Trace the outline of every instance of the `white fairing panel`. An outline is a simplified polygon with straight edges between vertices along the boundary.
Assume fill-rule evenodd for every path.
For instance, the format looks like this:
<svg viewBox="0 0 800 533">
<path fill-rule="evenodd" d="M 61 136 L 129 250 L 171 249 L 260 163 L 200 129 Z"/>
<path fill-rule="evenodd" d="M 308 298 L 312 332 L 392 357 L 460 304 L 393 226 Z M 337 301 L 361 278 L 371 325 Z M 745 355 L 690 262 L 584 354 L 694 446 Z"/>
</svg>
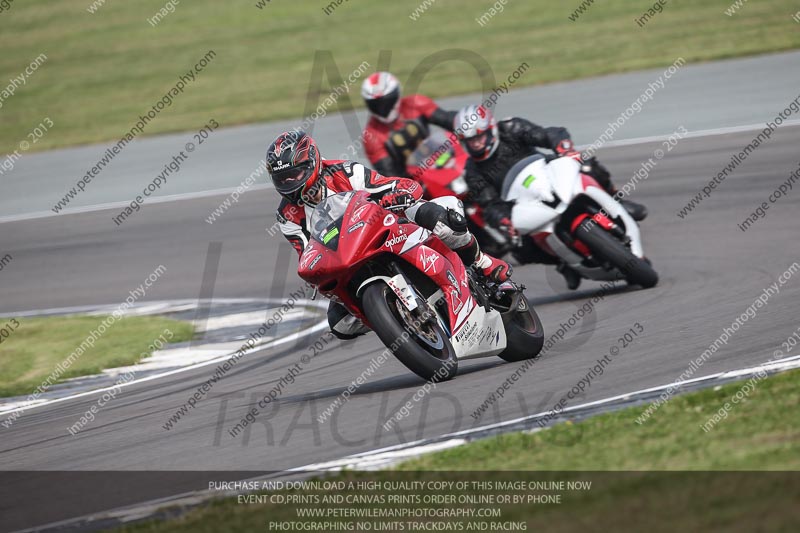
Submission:
<svg viewBox="0 0 800 533">
<path fill-rule="evenodd" d="M 516 229 L 523 234 L 533 233 L 542 231 L 553 232 L 553 224 L 560 215 L 559 211 L 537 201 L 516 203 L 512 209 L 511 216 L 511 221 Z"/>
<path fill-rule="evenodd" d="M 543 157 L 524 167 L 514 179 L 506 195 L 506 200 L 515 200 L 519 202 L 542 201 L 552 201 L 553 197 L 550 179 L 550 173 Z"/>
<path fill-rule="evenodd" d="M 580 171 L 580 163 L 569 157 L 561 157 L 550 162 L 547 167 L 551 174 L 551 183 L 553 188 L 558 196 L 564 203 L 569 204 L 575 196 L 579 194 L 583 191 L 582 182 Z"/>
<path fill-rule="evenodd" d="M 507 340 L 505 329 L 500 313 L 495 310 L 486 311 L 482 306 L 476 305 L 467 319 L 451 338 L 451 342 L 455 350 L 458 359 L 467 359 L 492 356 L 499 354 L 506 348 Z"/>
<path fill-rule="evenodd" d="M 540 231 L 553 231 L 548 225 L 557 219 L 560 214 L 558 210 L 543 203 L 544 202 L 551 202 L 555 199 L 552 186 L 551 172 L 543 159 L 539 159 L 524 167 L 514 179 L 504 199 L 516 202 L 512 210 L 511 221 L 518 230 L 524 234 Z"/>
</svg>

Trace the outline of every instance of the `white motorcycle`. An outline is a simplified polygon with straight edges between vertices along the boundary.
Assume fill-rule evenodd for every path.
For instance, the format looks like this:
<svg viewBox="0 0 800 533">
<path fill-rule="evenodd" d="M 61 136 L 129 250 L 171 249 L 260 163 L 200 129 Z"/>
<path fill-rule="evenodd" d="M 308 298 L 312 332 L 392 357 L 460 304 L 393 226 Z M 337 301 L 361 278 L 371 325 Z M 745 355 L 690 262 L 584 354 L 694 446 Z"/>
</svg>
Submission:
<svg viewBox="0 0 800 533">
<path fill-rule="evenodd" d="M 521 160 L 509 170 L 503 184 L 502 199 L 515 202 L 510 220 L 524 238 L 520 256 L 524 256 L 524 246 L 536 246 L 557 258 L 584 278 L 592 280 L 609 280 L 624 279 L 630 284 L 648 288 L 655 286 L 658 281 L 658 275 L 644 254 L 638 225 L 623 207 L 591 177 L 581 172 L 581 163 L 569 157 L 561 157 L 548 162 L 543 155 L 537 154 Z"/>
</svg>

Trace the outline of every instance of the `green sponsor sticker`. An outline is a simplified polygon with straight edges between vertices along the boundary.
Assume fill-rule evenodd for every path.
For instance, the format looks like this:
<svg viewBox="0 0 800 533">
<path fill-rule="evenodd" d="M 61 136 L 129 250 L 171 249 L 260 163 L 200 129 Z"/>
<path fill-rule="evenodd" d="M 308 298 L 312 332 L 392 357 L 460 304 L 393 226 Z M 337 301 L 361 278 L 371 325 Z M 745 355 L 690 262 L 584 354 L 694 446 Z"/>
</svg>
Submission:
<svg viewBox="0 0 800 533">
<path fill-rule="evenodd" d="M 323 238 L 323 243 L 326 244 L 340 233 L 338 227 L 335 227 L 333 228 L 327 232 Z"/>
<path fill-rule="evenodd" d="M 536 178 L 536 176 L 531 174 L 532 175 L 527 176 L 523 182 L 523 186 L 528 189 L 532 183 Z"/>
<path fill-rule="evenodd" d="M 449 151 L 448 151 L 439 156 L 436 161 L 436 166 L 438 167 L 442 167 L 448 162 L 451 157 L 451 155 Z"/>
</svg>

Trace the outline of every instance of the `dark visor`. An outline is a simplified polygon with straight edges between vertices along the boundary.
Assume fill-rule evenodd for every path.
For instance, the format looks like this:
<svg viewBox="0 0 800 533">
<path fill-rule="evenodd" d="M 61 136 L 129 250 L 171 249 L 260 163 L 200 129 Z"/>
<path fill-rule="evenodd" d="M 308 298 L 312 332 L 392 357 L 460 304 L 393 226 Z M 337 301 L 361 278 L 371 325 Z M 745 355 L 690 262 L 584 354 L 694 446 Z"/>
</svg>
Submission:
<svg viewBox="0 0 800 533">
<path fill-rule="evenodd" d="M 292 192 L 302 187 L 313 172 L 314 167 L 312 162 L 303 165 L 293 167 L 273 173 L 272 178 L 276 188 L 279 192 Z"/>
<path fill-rule="evenodd" d="M 399 92 L 397 89 L 381 97 L 375 99 L 367 100 L 366 104 L 368 108 L 372 113 L 384 118 L 388 117 L 399 97 Z"/>
</svg>

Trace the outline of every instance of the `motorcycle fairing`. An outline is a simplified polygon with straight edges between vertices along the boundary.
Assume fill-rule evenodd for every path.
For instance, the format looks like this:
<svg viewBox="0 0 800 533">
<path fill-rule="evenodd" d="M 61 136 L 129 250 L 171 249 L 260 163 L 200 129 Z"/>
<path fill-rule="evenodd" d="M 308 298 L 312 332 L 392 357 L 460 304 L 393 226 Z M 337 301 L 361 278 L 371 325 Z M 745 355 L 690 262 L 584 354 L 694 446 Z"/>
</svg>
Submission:
<svg viewBox="0 0 800 533">
<path fill-rule="evenodd" d="M 441 289 L 447 303 L 449 331 L 457 333 L 477 304 L 470 294 L 467 271 L 457 254 L 446 246 L 431 232 L 390 213 L 369 199 L 369 194 L 363 191 L 353 191 L 338 198 L 330 197 L 325 200 L 324 210 L 313 216 L 311 241 L 301 257 L 298 273 L 302 278 L 318 286 L 321 293 L 330 298 L 337 298 L 351 313 L 369 325 L 369 319 L 361 312 L 359 303 L 349 292 L 345 283 L 338 281 L 349 280 L 368 262 L 385 253 L 393 254 L 410 264 L 426 275 Z M 362 221 L 366 224 L 350 231 Z"/>
</svg>

